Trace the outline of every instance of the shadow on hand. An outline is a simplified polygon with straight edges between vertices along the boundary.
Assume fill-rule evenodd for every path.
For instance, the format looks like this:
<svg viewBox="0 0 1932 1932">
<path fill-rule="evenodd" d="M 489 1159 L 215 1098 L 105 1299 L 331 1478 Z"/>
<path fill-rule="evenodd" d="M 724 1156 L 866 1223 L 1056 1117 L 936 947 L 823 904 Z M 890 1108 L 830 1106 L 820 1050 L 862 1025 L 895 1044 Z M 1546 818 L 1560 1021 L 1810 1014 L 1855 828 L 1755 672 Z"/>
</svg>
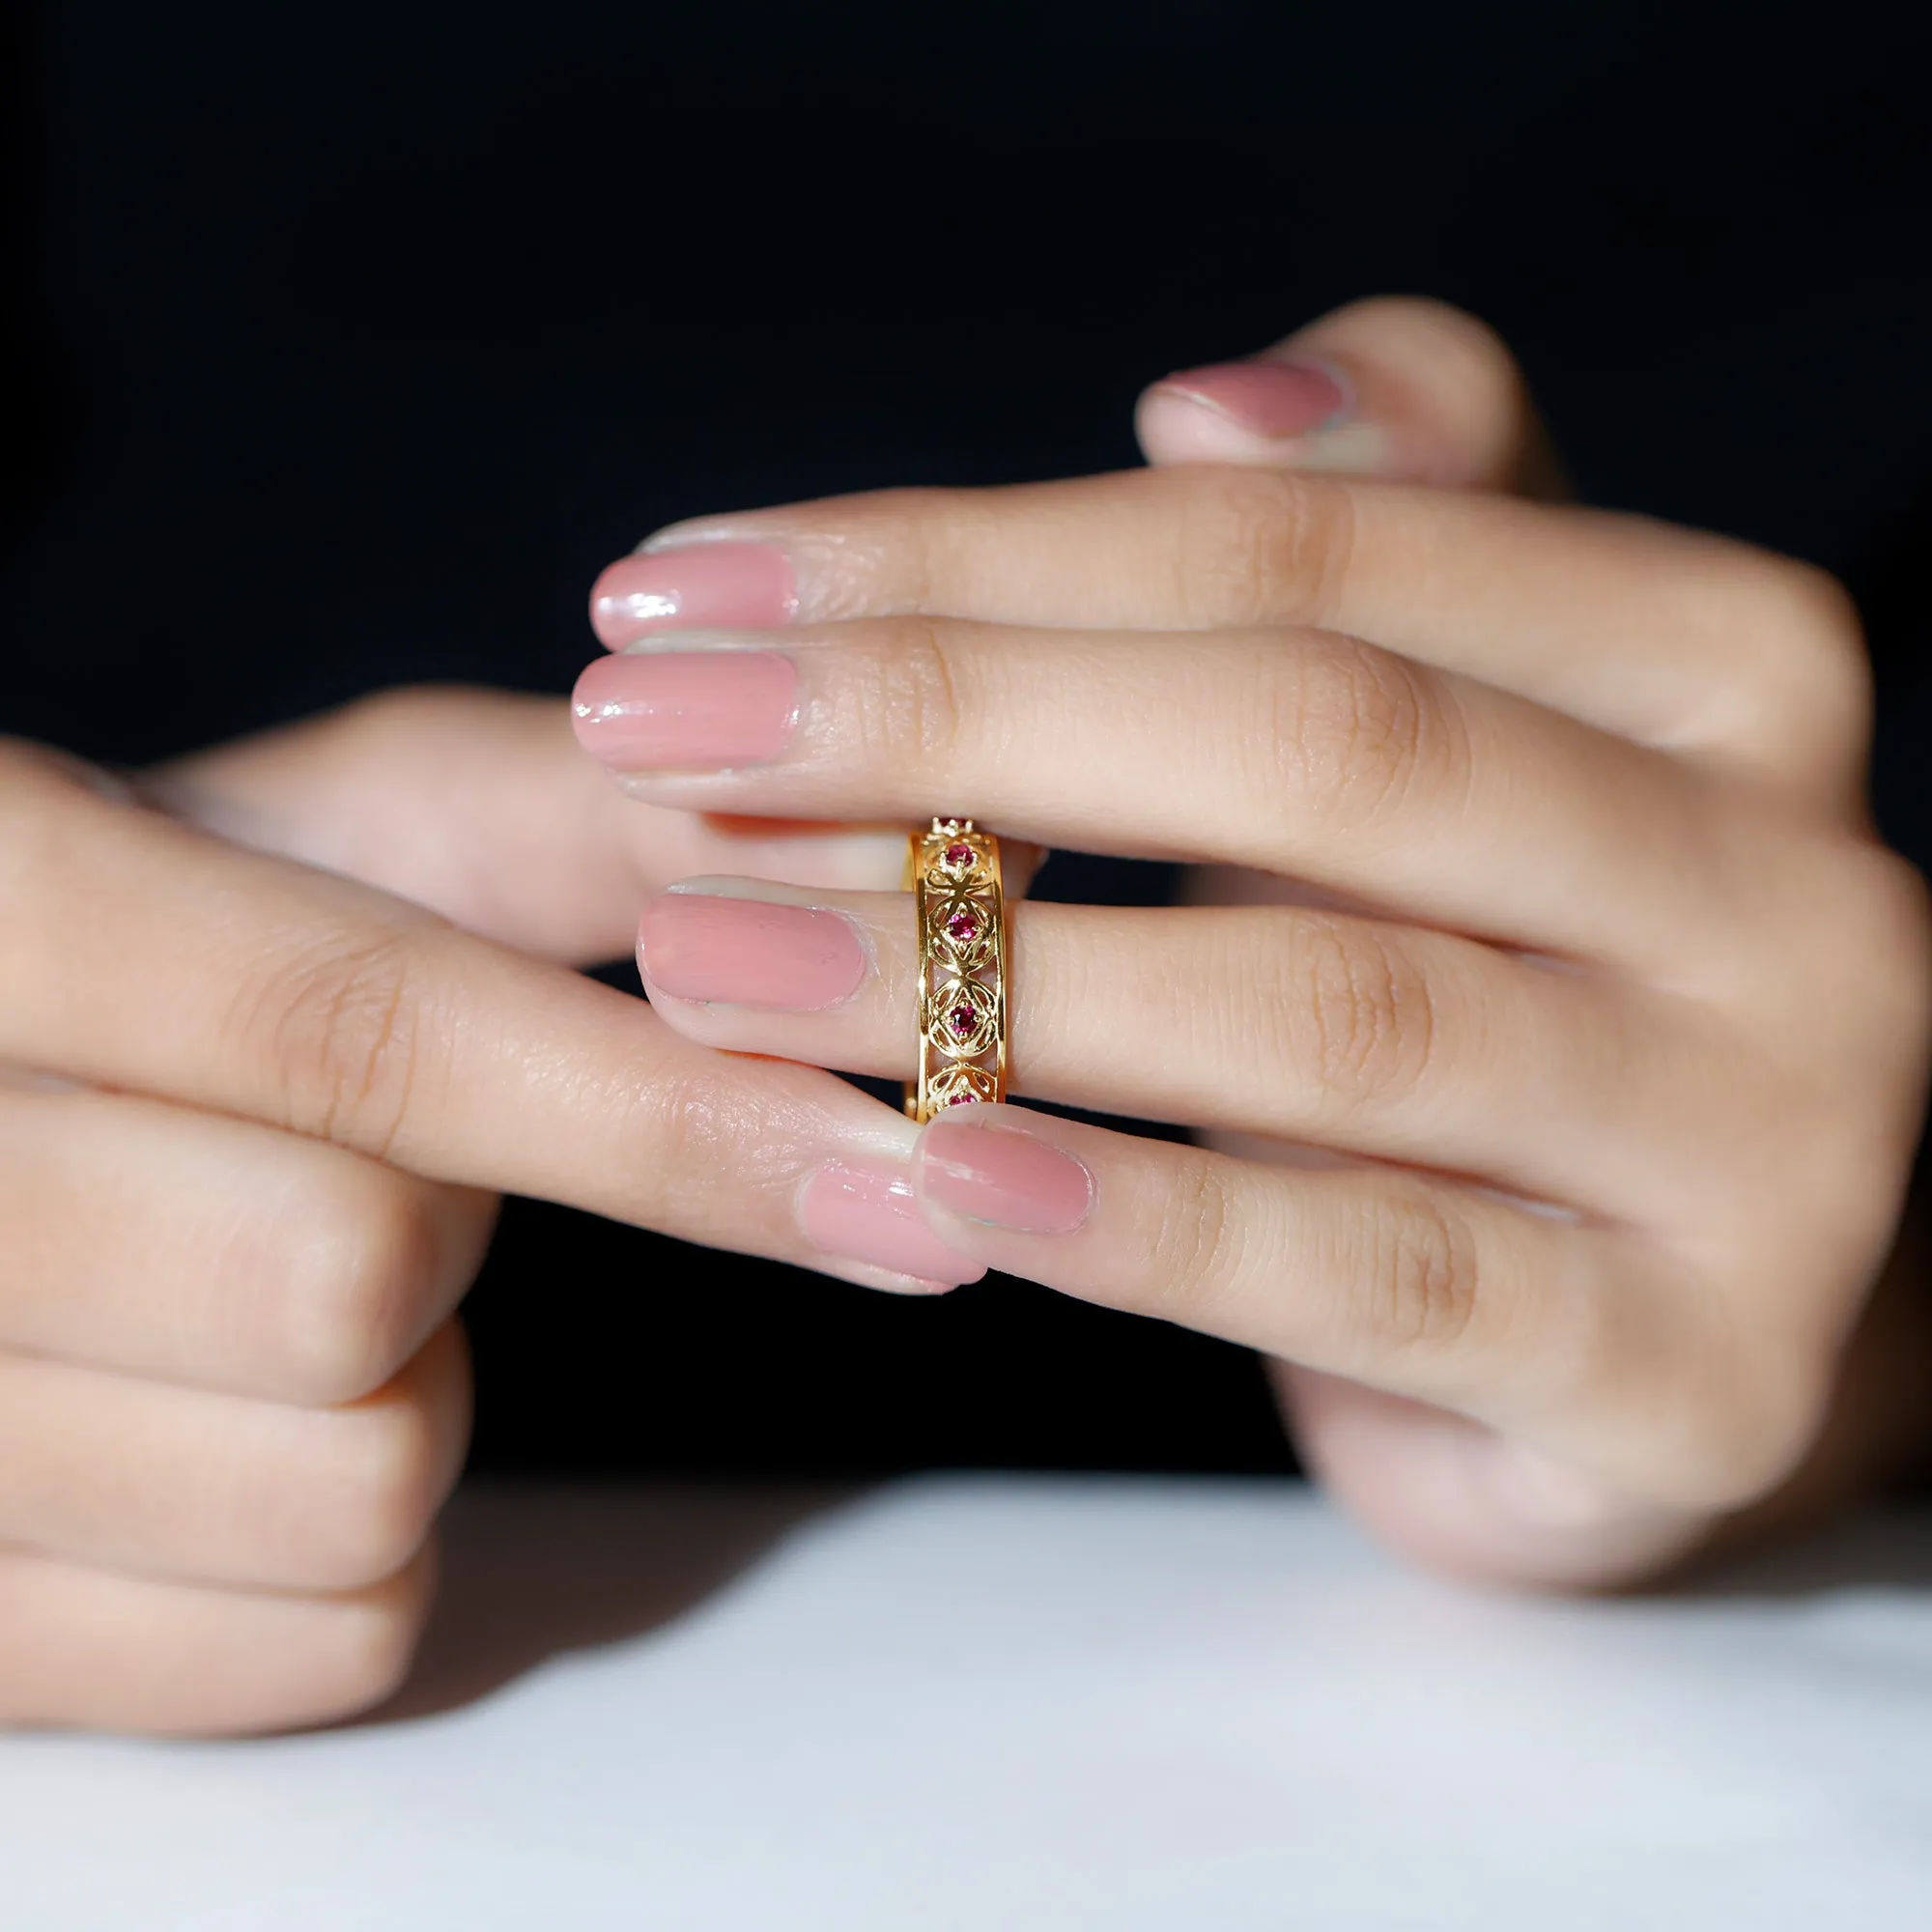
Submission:
<svg viewBox="0 0 1932 1932">
<path fill-rule="evenodd" d="M 683 1615 L 751 1568 L 800 1523 L 852 1496 L 850 1487 L 692 1483 L 612 1487 L 490 1483 L 464 1487 L 443 1517 L 441 1577 L 438 1600 L 411 1674 L 393 1697 L 354 1721 L 364 1724 L 404 1721 L 445 1712 L 487 1696 L 559 1653 L 597 1647 L 648 1634 Z"/>
<path fill-rule="evenodd" d="M 1685 1568 L 1660 1594 L 1707 1598 L 1791 1598 L 1853 1590 L 1932 1590 L 1932 1516 L 1919 1509 L 1874 1509 L 1778 1542 L 1769 1542 L 1744 1549 L 1715 1553 Z"/>
</svg>

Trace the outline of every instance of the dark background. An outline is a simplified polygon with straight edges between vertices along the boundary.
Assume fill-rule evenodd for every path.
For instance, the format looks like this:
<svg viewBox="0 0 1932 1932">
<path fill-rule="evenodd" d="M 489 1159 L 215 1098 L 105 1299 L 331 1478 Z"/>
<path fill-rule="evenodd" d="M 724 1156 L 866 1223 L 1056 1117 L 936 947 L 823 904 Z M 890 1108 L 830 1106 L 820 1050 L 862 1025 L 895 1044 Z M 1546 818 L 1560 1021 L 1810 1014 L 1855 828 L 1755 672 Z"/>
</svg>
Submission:
<svg viewBox="0 0 1932 1932">
<path fill-rule="evenodd" d="M 1373 291 L 1429 292 L 1475 308 L 1517 344 L 1583 496 L 1723 529 L 1806 555 L 1846 575 L 1866 608 L 1882 668 L 1881 808 L 1896 838 L 1922 850 L 1922 565 L 1932 434 L 1926 29 L 1920 9 L 1472 0 L 1347 7 L 1216 0 L 950 5 L 351 0 L 52 0 L 8 13 L 1 724 L 115 761 L 144 760 L 407 679 L 452 678 L 563 691 L 592 651 L 582 602 L 595 569 L 660 522 L 701 511 L 892 482 L 988 483 L 1130 464 L 1129 405 L 1139 385 L 1172 368 L 1250 351 L 1336 301 Z M 477 1459 L 496 1467 L 877 1470 L 931 1462 L 1267 1469 L 1288 1462 L 1254 1365 L 1236 1350 L 998 1281 L 936 1302 L 899 1301 L 516 1203 L 470 1309 L 483 1393 Z M 1158 895 L 1158 875 L 1060 860 L 1061 896 Z"/>
</svg>

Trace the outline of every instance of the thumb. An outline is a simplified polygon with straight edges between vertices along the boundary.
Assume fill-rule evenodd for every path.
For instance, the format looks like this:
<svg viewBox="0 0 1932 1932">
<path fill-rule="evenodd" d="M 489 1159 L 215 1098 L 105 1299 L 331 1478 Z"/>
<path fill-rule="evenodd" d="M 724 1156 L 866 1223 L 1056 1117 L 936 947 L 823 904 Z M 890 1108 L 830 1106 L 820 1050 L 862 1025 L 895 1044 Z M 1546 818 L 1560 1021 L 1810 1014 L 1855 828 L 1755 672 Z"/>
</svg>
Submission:
<svg viewBox="0 0 1932 1932">
<path fill-rule="evenodd" d="M 564 700 L 469 688 L 413 688 L 384 692 L 328 714 L 212 749 L 145 773 L 140 788 L 155 804 L 230 841 L 330 870 L 428 907 L 469 930 L 543 957 L 578 964 L 611 959 L 631 951 L 640 904 L 678 877 L 740 873 L 826 889 L 885 890 L 897 886 L 905 852 L 905 830 L 701 816 L 627 798 L 578 748 Z"/>
<path fill-rule="evenodd" d="M 1179 372 L 1149 387 L 1138 402 L 1137 428 L 1144 451 L 1152 465 L 1208 462 L 1272 467 L 1548 497 L 1563 495 L 1558 471 L 1515 359 L 1497 335 L 1474 317 L 1440 302 L 1413 298 L 1375 298 L 1339 308 L 1253 358 Z"/>
</svg>

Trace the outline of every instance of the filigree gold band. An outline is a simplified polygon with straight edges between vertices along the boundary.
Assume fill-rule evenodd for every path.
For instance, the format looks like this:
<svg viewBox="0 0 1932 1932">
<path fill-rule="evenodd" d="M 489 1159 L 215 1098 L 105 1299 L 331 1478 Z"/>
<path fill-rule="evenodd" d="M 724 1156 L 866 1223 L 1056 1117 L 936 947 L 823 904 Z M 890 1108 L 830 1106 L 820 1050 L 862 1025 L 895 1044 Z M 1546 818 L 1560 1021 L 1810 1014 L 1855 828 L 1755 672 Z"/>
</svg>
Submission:
<svg viewBox="0 0 1932 1932">
<path fill-rule="evenodd" d="M 976 829 L 971 820 L 935 817 L 929 831 L 911 836 L 906 883 L 915 895 L 921 977 L 918 1020 L 918 1078 L 905 1086 L 905 1112 L 921 1123 L 948 1105 L 1004 1099 L 1007 1074 L 1007 942 L 999 840 Z"/>
</svg>

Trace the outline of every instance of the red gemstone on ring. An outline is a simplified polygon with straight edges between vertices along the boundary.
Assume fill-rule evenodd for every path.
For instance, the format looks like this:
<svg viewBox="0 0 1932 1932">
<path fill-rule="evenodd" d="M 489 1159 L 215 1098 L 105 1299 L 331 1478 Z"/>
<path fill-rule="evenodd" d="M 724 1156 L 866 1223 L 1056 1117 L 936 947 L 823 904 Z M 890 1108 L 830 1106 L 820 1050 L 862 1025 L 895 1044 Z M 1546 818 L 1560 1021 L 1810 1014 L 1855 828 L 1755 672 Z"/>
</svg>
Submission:
<svg viewBox="0 0 1932 1932">
<path fill-rule="evenodd" d="M 956 1037 L 963 1038 L 970 1037 L 976 1030 L 979 1022 L 977 1014 L 971 1007 L 961 1005 L 952 1009 L 947 1016 L 949 1028 Z"/>
<path fill-rule="evenodd" d="M 970 1091 L 957 1091 L 947 1097 L 946 1104 L 952 1106 L 972 1103 L 978 1096 Z"/>
<path fill-rule="evenodd" d="M 978 918 L 971 912 L 962 910 L 954 913 L 947 922 L 946 930 L 956 941 L 964 942 L 978 935 L 980 928 Z"/>
<path fill-rule="evenodd" d="M 945 862 L 955 867 L 965 867 L 971 865 L 976 856 L 973 847 L 963 842 L 955 842 L 947 847 L 944 854 Z"/>
</svg>

